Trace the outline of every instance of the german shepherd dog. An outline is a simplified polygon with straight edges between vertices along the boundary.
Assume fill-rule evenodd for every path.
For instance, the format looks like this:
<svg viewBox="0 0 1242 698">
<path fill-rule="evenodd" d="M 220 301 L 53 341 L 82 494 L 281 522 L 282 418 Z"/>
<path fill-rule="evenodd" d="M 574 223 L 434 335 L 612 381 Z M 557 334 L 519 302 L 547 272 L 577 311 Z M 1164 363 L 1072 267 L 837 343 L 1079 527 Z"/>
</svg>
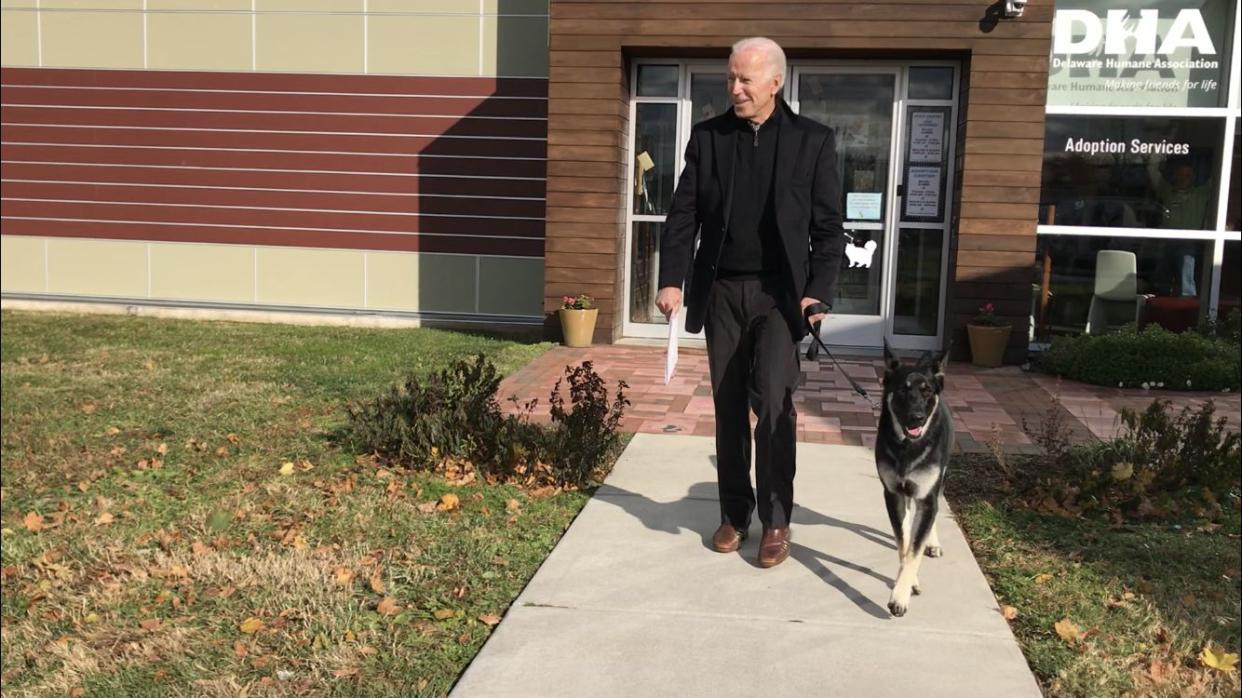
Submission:
<svg viewBox="0 0 1242 698">
<path fill-rule="evenodd" d="M 898 548 L 900 567 L 888 605 L 890 612 L 899 617 L 906 613 L 912 593 L 919 594 L 918 572 L 924 551 L 930 558 L 942 555 L 936 530 L 938 504 L 954 440 L 952 417 L 942 394 L 944 386 L 943 364 L 947 351 L 934 358 L 930 352 L 924 354 L 914 366 L 904 366 L 892 353 L 886 341 L 884 348 L 885 369 L 881 410 L 875 449 L 877 471 L 884 488 L 885 503 Z"/>
</svg>

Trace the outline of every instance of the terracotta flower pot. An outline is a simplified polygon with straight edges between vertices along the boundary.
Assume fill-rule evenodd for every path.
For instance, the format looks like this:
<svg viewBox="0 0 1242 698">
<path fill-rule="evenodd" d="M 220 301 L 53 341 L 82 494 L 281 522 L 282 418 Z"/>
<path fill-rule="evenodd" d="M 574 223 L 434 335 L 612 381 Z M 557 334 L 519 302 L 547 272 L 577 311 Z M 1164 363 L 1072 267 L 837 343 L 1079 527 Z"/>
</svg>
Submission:
<svg viewBox="0 0 1242 698">
<path fill-rule="evenodd" d="M 984 367 L 997 367 L 1001 365 L 1011 332 L 1011 326 L 991 326 L 968 324 L 968 333 L 971 350 L 972 363 L 977 366 Z"/>
<path fill-rule="evenodd" d="M 589 309 L 559 309 L 559 315 L 563 331 L 564 345 L 571 347 L 586 347 L 591 346 L 598 313 L 597 307 Z"/>
</svg>

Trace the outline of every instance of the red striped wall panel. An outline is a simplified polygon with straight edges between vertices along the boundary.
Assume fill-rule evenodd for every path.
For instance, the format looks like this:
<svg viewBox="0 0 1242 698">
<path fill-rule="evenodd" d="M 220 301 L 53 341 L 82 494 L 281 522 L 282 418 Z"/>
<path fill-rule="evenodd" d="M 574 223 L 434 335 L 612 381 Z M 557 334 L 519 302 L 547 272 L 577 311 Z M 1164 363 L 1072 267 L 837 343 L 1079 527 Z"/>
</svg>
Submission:
<svg viewBox="0 0 1242 698">
<path fill-rule="evenodd" d="M 3 230 L 4 234 L 488 254 L 540 257 L 543 253 L 546 182 L 547 80 L 538 79 L 448 78 L 385 76 L 75 70 L 6 68 L 0 71 L 0 126 Z"/>
</svg>

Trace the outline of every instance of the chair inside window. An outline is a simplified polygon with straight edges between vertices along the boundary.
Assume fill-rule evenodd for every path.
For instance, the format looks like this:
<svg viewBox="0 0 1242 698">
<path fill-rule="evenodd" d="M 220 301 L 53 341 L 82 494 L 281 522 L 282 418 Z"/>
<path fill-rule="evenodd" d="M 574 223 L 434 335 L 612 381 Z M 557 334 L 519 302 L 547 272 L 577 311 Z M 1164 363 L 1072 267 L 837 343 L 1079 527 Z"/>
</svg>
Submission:
<svg viewBox="0 0 1242 698">
<path fill-rule="evenodd" d="M 1129 323 L 1141 321 L 1147 296 L 1137 293 L 1137 257 L 1133 252 L 1114 250 L 1102 250 L 1097 253 L 1094 287 L 1085 330 L 1087 334 L 1101 334 Z"/>
</svg>

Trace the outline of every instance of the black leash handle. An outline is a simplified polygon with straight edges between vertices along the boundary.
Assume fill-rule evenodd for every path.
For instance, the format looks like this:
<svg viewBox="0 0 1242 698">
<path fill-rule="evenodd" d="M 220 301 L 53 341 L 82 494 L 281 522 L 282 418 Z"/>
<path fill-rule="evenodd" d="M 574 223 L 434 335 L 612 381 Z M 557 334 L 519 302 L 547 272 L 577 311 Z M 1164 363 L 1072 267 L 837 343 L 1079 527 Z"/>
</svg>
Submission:
<svg viewBox="0 0 1242 698">
<path fill-rule="evenodd" d="M 821 303 L 814 303 L 805 307 L 803 311 L 804 319 L 814 338 L 809 347 L 807 353 L 807 359 L 812 361 L 817 359 L 819 347 L 823 345 L 821 339 L 818 346 L 815 340 L 819 340 L 819 334 L 822 322 L 811 323 L 810 319 L 813 315 L 830 312 L 830 308 L 827 304 Z M 827 351 L 826 347 L 823 348 Z"/>
<path fill-rule="evenodd" d="M 821 322 L 811 323 L 809 317 L 822 313 L 827 313 L 832 309 L 826 303 L 814 303 L 807 306 L 803 309 L 804 319 L 810 331 L 812 338 L 805 357 L 811 361 L 817 360 L 819 349 L 823 349 L 824 353 L 831 359 L 833 363 L 846 379 L 856 393 L 865 399 L 875 409 L 879 408 L 878 403 L 871 398 L 866 390 L 859 385 L 845 370 L 832 354 L 820 337 Z"/>
</svg>

